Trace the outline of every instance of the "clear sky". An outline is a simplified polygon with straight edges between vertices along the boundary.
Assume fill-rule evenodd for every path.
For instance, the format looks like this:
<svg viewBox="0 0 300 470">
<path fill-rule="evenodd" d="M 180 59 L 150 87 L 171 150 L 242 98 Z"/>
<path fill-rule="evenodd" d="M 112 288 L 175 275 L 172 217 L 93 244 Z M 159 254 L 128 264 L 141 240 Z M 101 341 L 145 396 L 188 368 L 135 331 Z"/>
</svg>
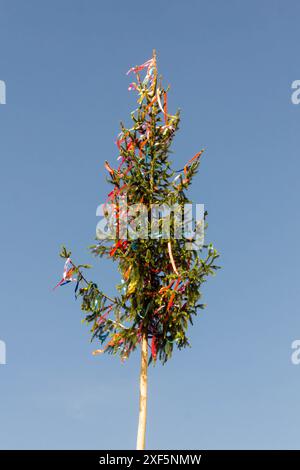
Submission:
<svg viewBox="0 0 300 470">
<path fill-rule="evenodd" d="M 92 357 L 91 352 L 98 344 L 90 344 L 88 328 L 81 324 L 81 311 L 70 286 L 51 291 L 62 275 L 62 263 L 57 254 L 62 242 L 72 249 L 75 262 L 92 262 L 94 269 L 90 276 L 112 295 L 119 279 L 114 264 L 93 259 L 86 248 L 95 240 L 96 209 L 111 188 L 105 183 L 104 159 L 114 164 L 117 156 L 114 142 L 121 120 L 129 124 L 129 113 L 135 107 L 134 94 L 127 91 L 129 81 L 125 74 L 129 67 L 146 61 L 156 47 L 160 71 L 172 87 L 169 97 L 170 111 L 182 108 L 181 128 L 174 143 L 174 164 L 179 168 L 201 148 L 208 148 L 190 195 L 195 202 L 204 203 L 210 217 L 207 238 L 220 250 L 222 269 L 204 288 L 204 300 L 208 305 L 191 328 L 192 348 L 175 354 L 171 362 L 150 370 L 147 448 L 157 449 L 299 448 L 300 388 L 300 366 L 291 365 L 291 341 L 300 338 L 299 239 L 300 107 L 291 103 L 291 83 L 299 78 L 300 4 L 296 1 L 159 1 L 143 2 L 56 0 L 1 1 L 0 6 L 0 77 L 7 85 L 7 105 L 0 105 L 1 275 L 0 339 L 7 345 L 7 366 L 0 365 L 0 448 L 106 449 L 134 448 L 137 428 L 139 355 L 135 353 L 125 365 L 111 356 Z"/>
</svg>

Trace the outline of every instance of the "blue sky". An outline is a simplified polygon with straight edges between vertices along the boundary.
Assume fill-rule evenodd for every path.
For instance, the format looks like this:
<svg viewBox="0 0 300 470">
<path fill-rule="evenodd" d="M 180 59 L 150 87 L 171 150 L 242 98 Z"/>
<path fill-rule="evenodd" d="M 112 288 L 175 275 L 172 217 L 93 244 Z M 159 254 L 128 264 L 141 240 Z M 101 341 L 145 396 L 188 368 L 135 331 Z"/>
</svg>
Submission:
<svg viewBox="0 0 300 470">
<path fill-rule="evenodd" d="M 120 119 L 129 124 L 129 113 L 134 107 L 134 94 L 128 92 L 127 69 L 150 58 L 153 47 L 157 49 L 160 71 L 172 87 L 169 97 L 169 110 L 182 109 L 181 129 L 174 144 L 174 164 L 179 168 L 202 147 L 208 148 L 190 195 L 195 202 L 204 203 L 209 213 L 208 239 L 220 250 L 222 269 L 204 288 L 204 301 L 208 304 L 191 329 L 192 348 L 175 354 L 170 363 L 150 369 L 147 448 L 156 449 L 298 448 L 300 367 L 291 364 L 291 341 L 300 338 L 299 291 L 299 147 L 300 107 L 291 103 L 291 83 L 300 78 L 298 46 L 300 4 L 296 1 L 235 1 L 109 2 L 68 0 L 36 1 L 0 1 L 0 80 L 6 80 L 7 105 L 0 105 L 1 193 L 1 297 L 0 338 L 7 344 L 7 365 L 0 367 L 0 447 L 8 449 L 134 448 L 135 444 L 138 407 L 138 353 L 124 364 L 108 356 L 92 358 L 88 327 L 81 325 L 82 315 L 71 288 L 51 290 L 60 277 L 63 265 L 57 255 L 62 242 L 72 249 L 74 260 L 94 264 L 93 279 L 112 295 L 119 277 L 113 264 L 92 259 L 86 248 L 93 242 L 97 220 L 95 207 L 104 201 L 109 188 L 103 168 L 104 159 L 114 163 L 116 154 L 114 142 Z"/>
</svg>

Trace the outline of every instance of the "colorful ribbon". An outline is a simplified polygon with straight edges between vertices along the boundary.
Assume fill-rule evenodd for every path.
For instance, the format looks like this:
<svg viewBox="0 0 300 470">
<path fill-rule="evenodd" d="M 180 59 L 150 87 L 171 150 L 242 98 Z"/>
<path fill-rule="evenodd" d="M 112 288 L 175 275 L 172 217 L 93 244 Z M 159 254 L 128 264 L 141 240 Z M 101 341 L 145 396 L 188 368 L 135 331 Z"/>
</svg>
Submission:
<svg viewBox="0 0 300 470">
<path fill-rule="evenodd" d="M 77 278 L 72 278 L 73 273 L 75 272 L 75 268 L 70 258 L 67 258 L 67 259 L 64 266 L 63 276 L 61 280 L 59 282 L 54 288 L 53 290 L 55 290 L 57 287 L 62 286 L 71 282 L 77 281 Z"/>
</svg>

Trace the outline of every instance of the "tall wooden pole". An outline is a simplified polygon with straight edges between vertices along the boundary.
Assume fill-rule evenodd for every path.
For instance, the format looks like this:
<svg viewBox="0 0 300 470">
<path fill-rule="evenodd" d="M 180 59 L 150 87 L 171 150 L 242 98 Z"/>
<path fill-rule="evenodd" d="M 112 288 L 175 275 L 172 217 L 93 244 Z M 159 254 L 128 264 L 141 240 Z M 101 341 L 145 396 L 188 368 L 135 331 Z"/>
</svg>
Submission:
<svg viewBox="0 0 300 470">
<path fill-rule="evenodd" d="M 147 385 L 148 363 L 148 341 L 147 332 L 143 332 L 141 344 L 141 357 L 140 380 L 140 386 L 139 409 L 139 416 L 137 437 L 137 441 L 136 450 L 144 450 L 145 448 L 146 427 L 147 409 Z M 153 57 L 155 74 L 153 94 L 155 90 L 157 79 L 156 52 L 154 48 L 153 53 Z"/>
<path fill-rule="evenodd" d="M 146 421 L 147 413 L 147 383 L 148 361 L 148 347 L 147 334 L 143 333 L 141 344 L 141 358 L 140 381 L 140 388 L 139 411 L 138 431 L 137 436 L 137 443 L 136 450 L 145 450 Z"/>
</svg>

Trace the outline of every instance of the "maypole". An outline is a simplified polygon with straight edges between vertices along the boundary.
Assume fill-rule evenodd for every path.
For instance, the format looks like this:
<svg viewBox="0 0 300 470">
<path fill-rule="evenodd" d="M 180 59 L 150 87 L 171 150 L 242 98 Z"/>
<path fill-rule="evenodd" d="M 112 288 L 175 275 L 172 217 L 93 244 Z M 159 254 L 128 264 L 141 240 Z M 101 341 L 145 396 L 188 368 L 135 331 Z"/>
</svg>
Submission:
<svg viewBox="0 0 300 470">
<path fill-rule="evenodd" d="M 173 170 L 170 158 L 170 148 L 180 121 L 179 112 L 171 116 L 168 111 L 168 90 L 164 88 L 157 71 L 156 54 L 153 50 L 153 56 L 143 64 L 131 68 L 126 74 L 134 74 L 135 78 L 128 88 L 137 92 L 137 108 L 131 114 L 132 126 L 127 128 L 121 122 L 121 131 L 117 137 L 117 168 L 113 168 L 107 160 L 104 165 L 108 173 L 108 182 L 113 186 L 103 207 L 103 219 L 97 230 L 97 242 L 90 249 L 96 257 L 106 257 L 117 262 L 121 279 L 117 287 L 119 295 L 111 296 L 103 292 L 95 282 L 88 280 L 85 271 L 90 265 L 76 265 L 64 246 L 60 254 L 65 260 L 63 277 L 56 287 L 75 282 L 75 298 L 80 298 L 85 322 L 91 325 L 92 340 L 97 339 L 102 346 L 92 354 L 108 353 L 120 356 L 123 363 L 137 347 L 141 353 L 139 415 L 137 439 L 137 449 L 145 449 L 147 406 L 147 373 L 149 364 L 160 360 L 163 364 L 171 357 L 174 347 L 181 349 L 189 346 L 187 332 L 189 324 L 193 324 L 193 317 L 206 306 L 201 302 L 201 286 L 218 267 L 215 262 L 219 255 L 212 244 L 197 244 L 199 226 L 204 233 L 206 212 L 202 221 L 191 219 L 193 229 L 186 233 L 184 220 L 178 224 L 185 212 L 186 205 L 192 205 L 185 193 L 198 170 L 203 150 L 191 157 L 181 170 Z M 166 219 L 160 215 L 167 206 L 173 215 Z M 181 215 L 178 219 L 174 214 L 179 211 Z M 175 218 L 178 222 L 175 231 Z"/>
</svg>

